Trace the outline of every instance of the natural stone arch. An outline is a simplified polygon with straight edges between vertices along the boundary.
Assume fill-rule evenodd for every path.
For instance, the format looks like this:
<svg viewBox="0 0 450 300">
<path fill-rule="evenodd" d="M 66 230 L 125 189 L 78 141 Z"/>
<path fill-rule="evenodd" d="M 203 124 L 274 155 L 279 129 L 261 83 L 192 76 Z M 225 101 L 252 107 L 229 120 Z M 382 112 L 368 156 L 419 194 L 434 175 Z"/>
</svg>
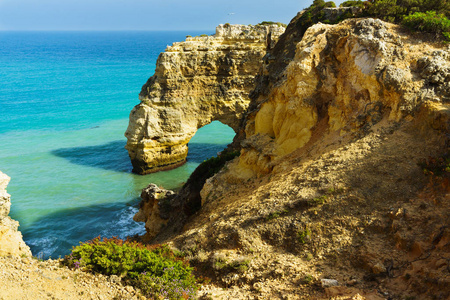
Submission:
<svg viewBox="0 0 450 300">
<path fill-rule="evenodd" d="M 182 107 L 178 108 L 164 107 L 156 107 L 141 103 L 133 109 L 130 115 L 136 122 L 129 126 L 127 132 L 133 132 L 137 142 L 135 143 L 130 142 L 130 137 L 127 146 L 128 151 L 133 164 L 133 172 L 144 174 L 177 167 L 185 163 L 188 152 L 188 143 L 198 130 L 216 120 L 230 127 L 236 132 L 239 127 L 239 121 L 248 104 L 244 102 L 243 103 L 235 105 L 236 109 L 227 113 L 222 113 L 215 115 L 212 111 L 195 107 Z M 228 108 L 220 107 L 216 106 L 217 110 L 228 110 Z"/>
<path fill-rule="evenodd" d="M 187 144 L 198 129 L 216 120 L 227 125 L 237 132 L 242 118 L 249 104 L 249 92 L 254 88 L 255 76 L 259 71 L 267 48 L 274 44 L 274 40 L 283 32 L 284 28 L 276 25 L 264 26 L 219 25 L 214 36 L 188 38 L 185 42 L 175 43 L 159 56 L 154 74 L 143 87 L 140 96 L 141 103 L 131 111 L 129 125 L 125 135 L 128 139 L 126 147 L 133 165 L 133 172 L 144 174 L 177 167 L 185 163 L 188 150 Z"/>
</svg>

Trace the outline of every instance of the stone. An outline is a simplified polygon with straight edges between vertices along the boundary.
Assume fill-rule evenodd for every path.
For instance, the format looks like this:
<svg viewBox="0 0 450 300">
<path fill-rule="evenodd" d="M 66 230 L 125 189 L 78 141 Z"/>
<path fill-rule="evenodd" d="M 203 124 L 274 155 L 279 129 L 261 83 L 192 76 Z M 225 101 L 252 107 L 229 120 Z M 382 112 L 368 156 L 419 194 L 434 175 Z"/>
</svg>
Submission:
<svg viewBox="0 0 450 300">
<path fill-rule="evenodd" d="M 337 280 L 333 279 L 327 279 L 323 278 L 325 279 L 319 279 L 321 280 L 321 284 L 323 288 L 335 286 L 339 286 L 339 282 Z"/>
<path fill-rule="evenodd" d="M 145 241 L 149 241 L 159 233 L 162 227 L 167 224 L 171 207 L 171 202 L 175 196 L 175 192 L 161 188 L 154 184 L 150 184 L 142 190 L 141 196 L 142 200 L 139 205 L 139 210 L 133 218 L 134 221 L 139 222 L 144 222 L 145 224 L 146 234 L 141 238 Z"/>
<path fill-rule="evenodd" d="M 380 262 L 375 263 L 372 267 L 372 270 L 373 274 L 377 274 L 386 273 L 386 267 Z"/>
<path fill-rule="evenodd" d="M 157 61 L 155 73 L 142 88 L 139 98 L 141 102 L 131 111 L 129 125 L 125 134 L 127 138 L 127 148 L 133 167 L 133 172 L 143 174 L 174 168 L 185 163 L 188 150 L 188 143 L 197 130 L 215 120 L 222 122 L 238 132 L 241 122 L 250 100 L 248 94 L 254 88 L 255 78 L 262 65 L 266 49 L 272 45 L 283 32 L 284 28 L 276 25 L 260 26 L 231 25 L 227 24 L 217 26 L 215 36 L 187 37 L 185 42 L 179 42 L 167 47 L 166 51 L 161 53 Z"/>
<path fill-rule="evenodd" d="M 10 209 L 11 204 L 10 195 L 7 193 L 6 188 L 10 180 L 10 177 L 0 171 L 0 256 L 26 256 L 30 257 L 31 253 L 30 249 L 25 243 L 22 238 L 22 234 L 18 231 L 19 223 L 8 216 Z"/>
</svg>

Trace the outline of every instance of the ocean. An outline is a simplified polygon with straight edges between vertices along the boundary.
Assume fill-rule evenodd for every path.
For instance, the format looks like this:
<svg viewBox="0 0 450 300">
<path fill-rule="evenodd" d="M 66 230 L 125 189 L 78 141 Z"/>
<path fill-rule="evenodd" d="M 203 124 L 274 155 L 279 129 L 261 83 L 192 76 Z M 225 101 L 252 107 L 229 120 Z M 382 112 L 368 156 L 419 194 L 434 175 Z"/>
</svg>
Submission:
<svg viewBox="0 0 450 300">
<path fill-rule="evenodd" d="M 125 149 L 126 140 L 124 134 L 128 124 L 128 116 L 133 106 L 139 103 L 138 95 L 142 86 L 154 72 L 157 56 L 171 43 L 184 40 L 186 35 L 198 35 L 205 32 L 0 32 L 0 170 L 12 178 L 7 189 L 12 198 L 11 217 L 20 222 L 20 230 L 35 256 L 43 258 L 64 256 L 69 253 L 72 247 L 98 236 L 107 237 L 117 236 L 121 238 L 145 232 L 144 224 L 133 222 L 132 217 L 137 212 L 140 190 L 152 182 L 170 189 L 179 188 L 200 162 L 222 151 L 235 135 L 232 129 L 218 122 L 214 122 L 200 129 L 189 143 L 188 163 L 176 169 L 142 176 L 131 173 L 131 164 Z"/>
</svg>

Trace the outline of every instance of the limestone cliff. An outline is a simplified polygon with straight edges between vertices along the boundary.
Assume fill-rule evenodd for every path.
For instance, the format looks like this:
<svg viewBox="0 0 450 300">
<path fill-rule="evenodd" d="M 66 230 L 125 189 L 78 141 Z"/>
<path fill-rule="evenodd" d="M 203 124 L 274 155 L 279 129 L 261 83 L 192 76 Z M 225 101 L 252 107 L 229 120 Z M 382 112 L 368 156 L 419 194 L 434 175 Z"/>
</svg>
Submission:
<svg viewBox="0 0 450 300">
<path fill-rule="evenodd" d="M 273 47 L 279 35 L 283 32 L 285 28 L 275 25 L 261 26 L 230 25 L 226 24 L 217 26 L 215 36 L 187 37 L 186 41 L 175 43 L 158 57 L 155 73 L 143 87 L 139 97 L 142 102 L 131 111 L 129 125 L 125 135 L 128 140 L 126 147 L 133 165 L 133 172 L 144 174 L 178 166 L 185 162 L 188 150 L 188 142 L 198 129 L 217 119 L 237 131 L 240 127 L 242 118 L 250 100 L 248 94 L 254 87 L 254 78 L 261 66 L 267 48 Z"/>
<path fill-rule="evenodd" d="M 334 134 L 342 138 L 363 134 L 380 121 L 385 119 L 389 122 L 400 122 L 410 117 L 428 101 L 442 105 L 450 99 L 449 51 L 435 49 L 403 36 L 391 26 L 378 20 L 366 19 L 357 21 L 346 21 L 337 26 L 317 24 L 309 28 L 300 42 L 296 44 L 295 55 L 290 63 L 280 72 L 281 78 L 268 93 L 261 93 L 255 96 L 255 102 L 259 105 L 247 118 L 245 130 L 246 137 L 239 163 L 242 172 L 250 170 L 254 173 L 269 173 L 278 163 L 278 159 L 298 149 L 317 143 L 317 139 L 326 134 Z"/>
<path fill-rule="evenodd" d="M 16 221 L 11 219 L 8 215 L 10 211 L 11 202 L 10 199 L 10 195 L 6 192 L 6 188 L 10 180 L 10 178 L 4 173 L 0 172 L 0 256 L 12 255 L 15 256 L 20 256 L 22 255 L 31 256 L 31 252 L 28 246 L 24 242 L 21 234 L 18 230 L 19 223 Z"/>
<path fill-rule="evenodd" d="M 225 296 L 231 298 L 292 299 L 387 299 L 450 297 L 448 265 L 450 250 L 449 214 L 450 210 L 450 171 L 440 177 L 423 173 L 437 162 L 443 164 L 450 145 L 450 48 L 435 42 L 425 35 L 414 35 L 399 26 L 372 19 L 350 19 L 335 25 L 316 24 L 308 28 L 298 26 L 299 14 L 290 24 L 275 46 L 267 55 L 244 120 L 245 137 L 241 141 L 241 154 L 214 176 L 208 179 L 201 192 L 202 208 L 181 227 L 176 223 L 178 215 L 173 215 L 155 242 L 169 241 L 190 255 L 191 260 L 210 277 L 227 287 L 235 287 Z"/>
</svg>

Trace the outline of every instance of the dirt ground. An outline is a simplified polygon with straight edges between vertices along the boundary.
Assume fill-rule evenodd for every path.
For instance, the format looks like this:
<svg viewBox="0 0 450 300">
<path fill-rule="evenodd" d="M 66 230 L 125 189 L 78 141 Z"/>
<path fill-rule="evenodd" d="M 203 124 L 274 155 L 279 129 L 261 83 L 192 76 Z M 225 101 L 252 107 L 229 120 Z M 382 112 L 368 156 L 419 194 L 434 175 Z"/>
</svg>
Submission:
<svg viewBox="0 0 450 300">
<path fill-rule="evenodd" d="M 147 299 L 143 297 L 130 286 L 125 286 L 120 283 L 120 278 L 113 276 L 109 277 L 100 275 L 95 276 L 78 270 L 70 270 L 65 267 L 61 267 L 58 260 L 52 260 L 40 261 L 35 258 L 23 257 L 0 257 L 0 299 L 5 300 L 17 300 L 28 299 L 32 300 L 45 299 L 93 299 L 97 300 L 116 299 Z"/>
<path fill-rule="evenodd" d="M 295 152 L 277 163 L 272 174 L 251 179 L 243 184 L 231 177 L 232 172 L 223 172 L 213 179 L 215 187 L 201 211 L 187 224 L 183 234 L 173 240 L 173 244 L 190 255 L 191 261 L 222 290 L 206 286 L 200 294 L 205 299 L 436 299 L 448 299 L 450 295 L 450 193 L 449 178 L 426 175 L 420 164 L 431 156 L 438 157 L 448 150 L 440 137 L 425 131 L 421 132 L 413 121 L 395 123 L 384 120 L 362 135 L 345 139 L 338 136 L 323 135 L 308 147 Z"/>
</svg>

